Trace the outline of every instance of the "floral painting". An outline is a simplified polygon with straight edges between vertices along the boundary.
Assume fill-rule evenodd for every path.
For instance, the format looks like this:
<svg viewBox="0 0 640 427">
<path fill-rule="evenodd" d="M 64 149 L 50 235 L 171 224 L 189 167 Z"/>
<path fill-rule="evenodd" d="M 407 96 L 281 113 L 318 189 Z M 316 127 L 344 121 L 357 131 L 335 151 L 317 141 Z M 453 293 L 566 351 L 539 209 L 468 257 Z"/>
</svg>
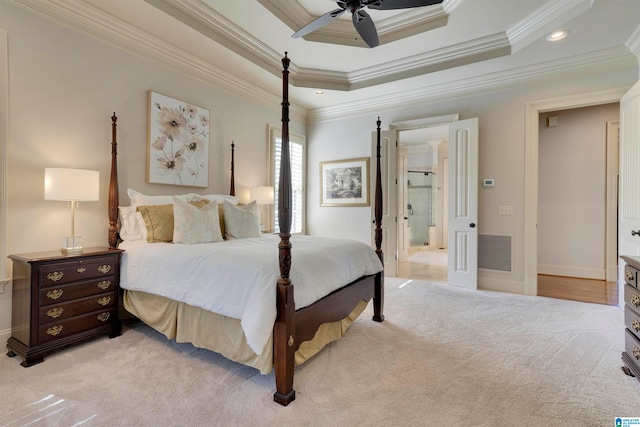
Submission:
<svg viewBox="0 0 640 427">
<path fill-rule="evenodd" d="M 177 100 L 149 90 L 148 155 L 147 163 L 148 175 L 148 182 L 155 183 L 202 187 L 208 187 L 209 118 L 209 111 L 182 101 Z"/>
</svg>

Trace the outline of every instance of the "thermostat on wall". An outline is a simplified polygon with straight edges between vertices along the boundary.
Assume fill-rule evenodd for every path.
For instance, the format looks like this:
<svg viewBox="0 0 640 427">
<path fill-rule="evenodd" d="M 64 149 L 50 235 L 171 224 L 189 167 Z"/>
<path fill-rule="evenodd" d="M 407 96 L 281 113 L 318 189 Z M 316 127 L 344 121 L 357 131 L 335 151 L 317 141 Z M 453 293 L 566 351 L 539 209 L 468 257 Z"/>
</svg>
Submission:
<svg viewBox="0 0 640 427">
<path fill-rule="evenodd" d="M 494 179 L 483 179 L 482 183 L 483 187 L 490 187 L 494 186 Z"/>
</svg>

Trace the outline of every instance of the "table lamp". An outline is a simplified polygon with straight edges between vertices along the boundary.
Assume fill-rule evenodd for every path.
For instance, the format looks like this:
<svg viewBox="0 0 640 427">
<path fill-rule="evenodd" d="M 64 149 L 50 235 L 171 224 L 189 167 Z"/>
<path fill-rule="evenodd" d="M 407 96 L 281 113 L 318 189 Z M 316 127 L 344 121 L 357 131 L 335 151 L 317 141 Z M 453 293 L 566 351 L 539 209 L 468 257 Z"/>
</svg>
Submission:
<svg viewBox="0 0 640 427">
<path fill-rule="evenodd" d="M 250 199 L 255 200 L 257 205 L 259 205 L 260 209 L 260 227 L 261 231 L 269 231 L 264 224 L 266 217 L 264 214 L 264 205 L 269 205 L 274 204 L 274 186 L 260 186 L 258 187 L 252 187 L 250 190 Z"/>
<path fill-rule="evenodd" d="M 65 168 L 45 168 L 44 196 L 44 200 L 63 201 L 71 202 L 71 235 L 64 238 L 63 248 L 60 249 L 63 254 L 75 254 L 82 253 L 81 238 L 75 235 L 75 209 L 78 201 L 99 201 L 99 172 L 90 170 Z"/>
</svg>

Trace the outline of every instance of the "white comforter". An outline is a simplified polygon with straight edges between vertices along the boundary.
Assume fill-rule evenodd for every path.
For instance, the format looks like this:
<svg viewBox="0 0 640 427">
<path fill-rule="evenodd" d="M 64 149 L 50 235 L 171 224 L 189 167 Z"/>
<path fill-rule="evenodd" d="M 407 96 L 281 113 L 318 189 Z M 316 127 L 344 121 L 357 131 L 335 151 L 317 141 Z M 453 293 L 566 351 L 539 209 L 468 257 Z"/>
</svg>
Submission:
<svg viewBox="0 0 640 427">
<path fill-rule="evenodd" d="M 191 245 L 137 241 L 123 242 L 119 247 L 125 250 L 122 259 L 120 286 L 125 289 L 148 292 L 180 301 L 229 317 L 240 319 L 248 344 L 256 354 L 261 354 L 270 336 L 276 317 L 276 283 L 279 276 L 278 249 L 279 236 L 268 235 L 261 238 L 240 239 L 214 243 Z M 290 276 L 295 288 L 294 294 L 296 309 L 308 306 L 333 291 L 365 275 L 374 274 L 382 270 L 382 265 L 372 249 L 363 243 L 351 240 L 304 236 L 292 236 L 292 263 Z"/>
</svg>

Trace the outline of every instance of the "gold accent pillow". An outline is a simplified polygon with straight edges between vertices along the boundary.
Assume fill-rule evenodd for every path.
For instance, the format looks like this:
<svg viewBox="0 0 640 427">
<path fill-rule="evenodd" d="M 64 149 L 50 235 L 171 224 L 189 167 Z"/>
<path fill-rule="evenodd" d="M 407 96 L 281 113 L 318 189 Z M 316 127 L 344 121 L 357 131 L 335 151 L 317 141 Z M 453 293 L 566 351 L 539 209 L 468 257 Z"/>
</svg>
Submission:
<svg viewBox="0 0 640 427">
<path fill-rule="evenodd" d="M 165 205 L 152 205 L 138 206 L 137 211 L 141 213 L 147 232 L 147 242 L 153 243 L 156 242 L 173 242 L 173 237 L 174 221 L 173 204 L 167 204 Z M 208 200 L 197 200 L 190 203 L 199 208 L 208 203 Z"/>
</svg>

